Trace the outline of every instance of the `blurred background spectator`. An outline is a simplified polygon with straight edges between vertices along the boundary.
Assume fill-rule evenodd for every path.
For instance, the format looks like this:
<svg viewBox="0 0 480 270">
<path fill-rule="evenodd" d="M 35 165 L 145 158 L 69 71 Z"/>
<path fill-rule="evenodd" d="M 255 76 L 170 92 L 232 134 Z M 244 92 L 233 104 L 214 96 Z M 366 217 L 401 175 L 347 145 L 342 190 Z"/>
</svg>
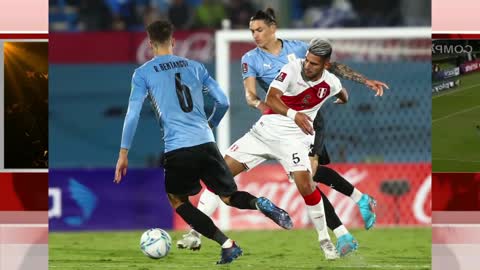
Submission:
<svg viewBox="0 0 480 270">
<path fill-rule="evenodd" d="M 336 27 L 429 26 L 431 19 L 431 2 L 427 0 L 394 0 L 390 1 L 376 0 L 283 0 L 279 1 L 229 0 L 218 1 L 210 0 L 51 0 L 50 5 L 50 31 L 66 31 L 143 30 L 143 26 L 156 19 L 163 18 L 169 18 L 177 29 L 190 29 L 194 28 L 219 29 L 223 19 L 229 19 L 231 27 L 235 29 L 247 28 L 249 19 L 256 10 L 272 7 L 276 10 L 280 26 L 285 28 L 315 28 Z"/>
<path fill-rule="evenodd" d="M 226 13 L 224 4 L 218 1 L 210 0 L 204 0 L 203 3 L 198 6 L 195 12 L 195 19 L 194 28 L 213 28 L 217 29 L 220 28 L 222 20 L 226 17 Z"/>
<path fill-rule="evenodd" d="M 233 29 L 243 29 L 247 28 L 250 20 L 250 17 L 254 15 L 254 14 L 258 8 L 248 0 L 231 0 L 228 6 L 228 18 L 230 21 Z"/>
<path fill-rule="evenodd" d="M 5 125 L 5 168 L 12 168 L 16 169 L 25 168 L 48 168 L 48 44 L 45 42 L 13 42 L 4 44 L 5 50 Z"/>
</svg>

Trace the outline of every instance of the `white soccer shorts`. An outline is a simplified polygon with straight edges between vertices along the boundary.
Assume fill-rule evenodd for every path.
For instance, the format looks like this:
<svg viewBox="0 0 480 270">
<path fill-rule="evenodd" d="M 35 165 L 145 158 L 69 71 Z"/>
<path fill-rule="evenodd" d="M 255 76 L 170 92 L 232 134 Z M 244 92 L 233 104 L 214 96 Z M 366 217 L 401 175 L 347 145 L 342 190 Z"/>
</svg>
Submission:
<svg viewBox="0 0 480 270">
<path fill-rule="evenodd" d="M 258 132 L 250 131 L 231 145 L 225 154 L 246 165 L 247 169 L 251 169 L 258 165 L 266 160 L 278 160 L 287 172 L 302 171 L 312 171 L 308 154 L 311 141 L 311 138 L 306 137 L 305 141 L 285 138 L 286 139 L 281 141 L 264 139 Z"/>
</svg>

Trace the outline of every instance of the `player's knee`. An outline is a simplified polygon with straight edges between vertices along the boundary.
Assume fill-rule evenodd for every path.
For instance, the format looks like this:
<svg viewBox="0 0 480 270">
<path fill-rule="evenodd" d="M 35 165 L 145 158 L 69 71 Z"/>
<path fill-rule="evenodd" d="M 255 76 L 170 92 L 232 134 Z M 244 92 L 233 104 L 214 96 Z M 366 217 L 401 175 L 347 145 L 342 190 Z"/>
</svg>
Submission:
<svg viewBox="0 0 480 270">
<path fill-rule="evenodd" d="M 184 195 L 176 195 L 169 193 L 168 194 L 168 199 L 171 205 L 174 209 L 176 209 L 184 203 L 188 201 L 188 196 Z"/>
<path fill-rule="evenodd" d="M 229 169 L 233 176 L 235 176 L 245 170 L 245 166 L 241 163 L 228 155 L 225 155 L 224 159 Z"/>
</svg>

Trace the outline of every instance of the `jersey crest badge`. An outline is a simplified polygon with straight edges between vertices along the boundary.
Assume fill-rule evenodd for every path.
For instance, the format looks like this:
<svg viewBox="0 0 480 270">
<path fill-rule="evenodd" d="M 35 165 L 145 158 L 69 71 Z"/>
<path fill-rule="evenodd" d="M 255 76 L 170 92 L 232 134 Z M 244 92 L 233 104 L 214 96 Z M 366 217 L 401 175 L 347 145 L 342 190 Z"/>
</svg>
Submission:
<svg viewBox="0 0 480 270">
<path fill-rule="evenodd" d="M 282 72 L 280 72 L 275 79 L 276 80 L 282 82 L 283 82 L 287 75 L 286 73 Z"/>
<path fill-rule="evenodd" d="M 325 88 L 319 88 L 317 93 L 317 97 L 321 99 L 323 99 L 327 94 L 327 90 L 329 89 Z"/>
</svg>

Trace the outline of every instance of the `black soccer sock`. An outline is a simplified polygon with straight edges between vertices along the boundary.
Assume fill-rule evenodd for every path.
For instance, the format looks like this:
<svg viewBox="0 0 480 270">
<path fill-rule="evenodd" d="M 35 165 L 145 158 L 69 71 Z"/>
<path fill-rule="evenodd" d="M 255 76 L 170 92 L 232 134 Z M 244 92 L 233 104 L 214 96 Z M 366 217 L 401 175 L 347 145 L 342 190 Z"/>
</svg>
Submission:
<svg viewBox="0 0 480 270">
<path fill-rule="evenodd" d="M 340 175 L 334 170 L 328 167 L 324 166 L 318 166 L 317 170 L 313 178 L 314 181 L 317 182 L 322 183 L 331 187 L 344 195 L 349 196 L 353 193 L 354 187 L 351 183 Z"/>
<path fill-rule="evenodd" d="M 202 212 L 196 208 L 188 201 L 177 207 L 176 211 L 192 228 L 206 237 L 215 241 L 221 245 L 229 238 L 218 229 L 210 218 Z"/>
<path fill-rule="evenodd" d="M 230 197 L 230 206 L 241 209 L 248 209 L 257 210 L 255 202 L 256 204 L 257 197 L 254 196 L 247 192 L 243 191 L 235 191 Z"/>
<path fill-rule="evenodd" d="M 342 225 L 341 221 L 337 215 L 331 203 L 328 199 L 327 197 L 321 190 L 317 188 L 320 191 L 322 198 L 324 206 L 326 221 L 328 228 L 333 231 L 335 229 Z"/>
</svg>

